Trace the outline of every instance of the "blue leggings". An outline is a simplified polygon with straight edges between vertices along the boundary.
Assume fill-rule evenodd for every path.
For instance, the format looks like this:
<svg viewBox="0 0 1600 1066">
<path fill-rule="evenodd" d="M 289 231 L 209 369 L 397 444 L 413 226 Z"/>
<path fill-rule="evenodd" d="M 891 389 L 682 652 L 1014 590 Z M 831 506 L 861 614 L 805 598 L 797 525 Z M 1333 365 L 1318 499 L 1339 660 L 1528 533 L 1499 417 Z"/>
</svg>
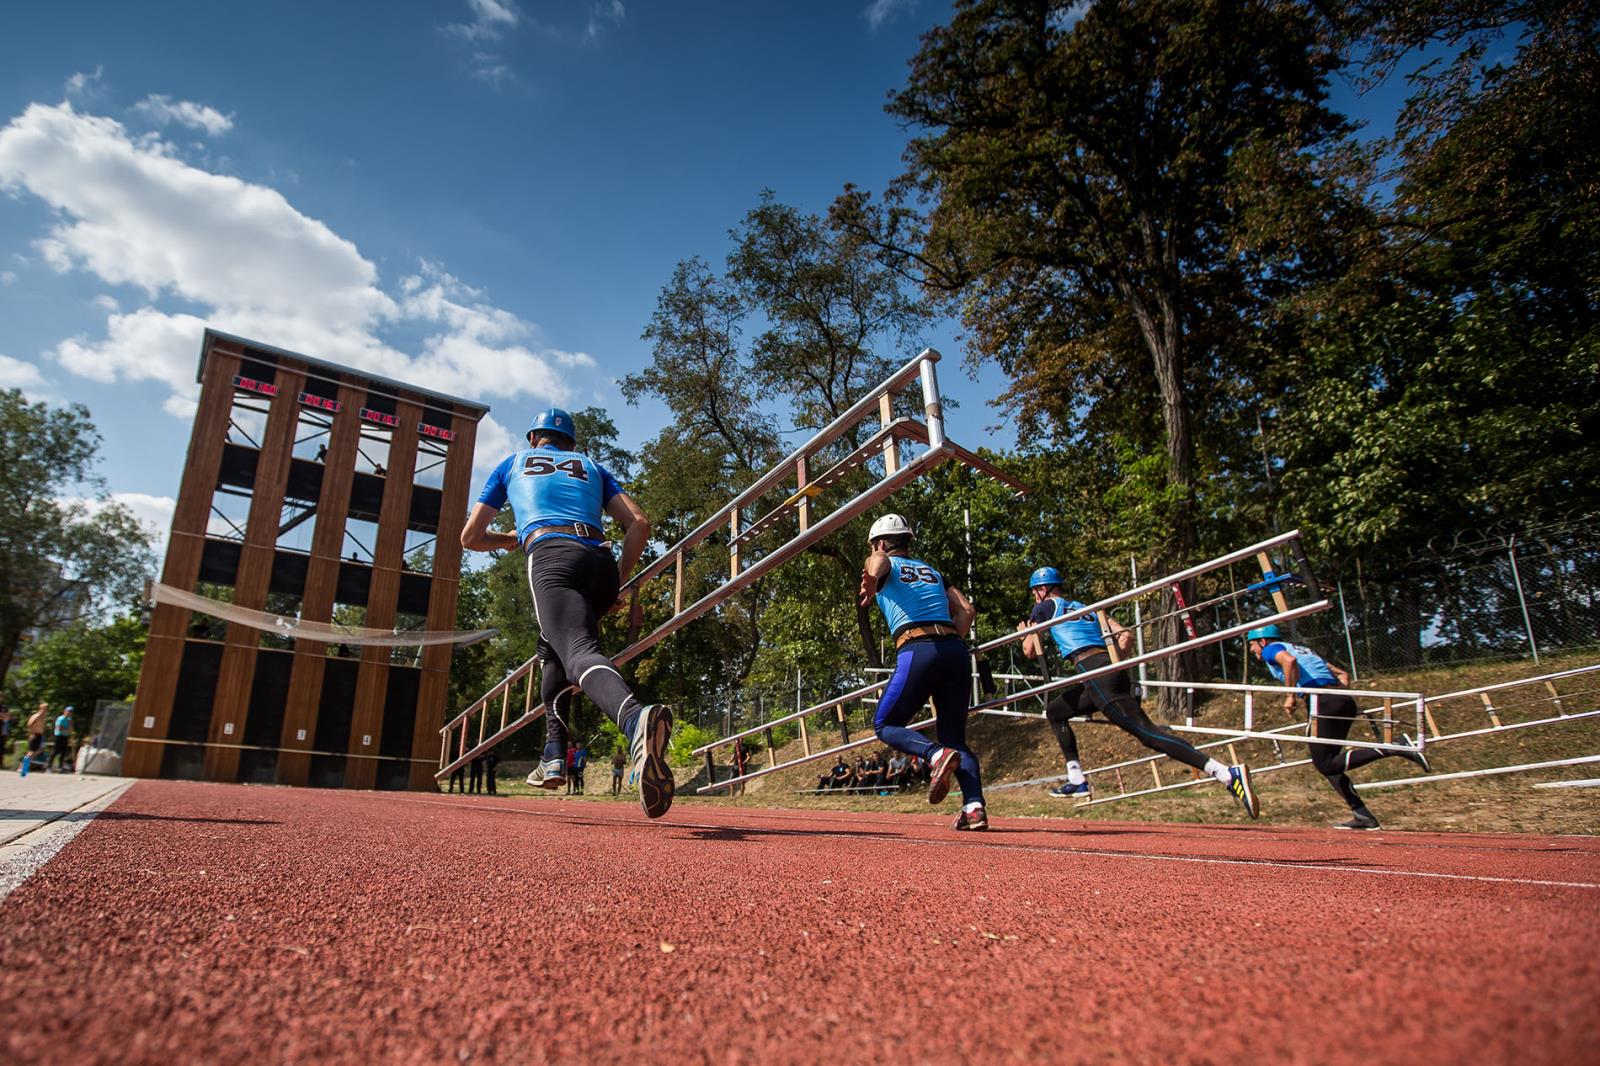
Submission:
<svg viewBox="0 0 1600 1066">
<path fill-rule="evenodd" d="M 983 802 L 979 763 L 967 746 L 965 736 L 971 678 L 971 655 L 965 642 L 956 636 L 908 641 L 899 652 L 893 674 L 879 702 L 874 721 L 875 734 L 884 743 L 900 751 L 929 760 L 938 749 L 945 746 L 960 753 L 956 776 L 965 803 Z M 936 742 L 905 726 L 931 696 L 937 711 Z"/>
</svg>

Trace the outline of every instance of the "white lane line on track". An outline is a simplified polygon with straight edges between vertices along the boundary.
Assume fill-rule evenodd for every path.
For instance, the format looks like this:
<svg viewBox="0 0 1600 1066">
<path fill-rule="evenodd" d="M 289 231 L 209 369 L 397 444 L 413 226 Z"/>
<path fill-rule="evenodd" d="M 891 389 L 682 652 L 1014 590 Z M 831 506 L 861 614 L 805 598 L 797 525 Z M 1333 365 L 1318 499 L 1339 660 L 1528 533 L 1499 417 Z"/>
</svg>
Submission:
<svg viewBox="0 0 1600 1066">
<path fill-rule="evenodd" d="M 128 781 L 24 835 L 0 847 L 0 902 L 6 898 L 55 856 L 99 814 L 119 798 L 134 782 Z"/>
<path fill-rule="evenodd" d="M 1091 857 L 1137 859 L 1149 861 L 1236 866 L 1459 881 L 1600 890 L 1600 883 L 1563 881 L 1323 864 L 1282 862 L 1264 859 L 1219 858 L 1085 848 L 1076 846 L 1053 847 L 962 839 L 942 840 L 902 836 L 892 840 L 855 833 L 829 831 L 773 830 L 750 825 L 665 821 L 645 822 L 594 817 L 595 822 L 623 827 L 644 827 L 681 828 L 730 831 L 750 830 L 875 843 L 900 843 L 940 847 L 972 848 L 1058 855 L 1067 854 Z M 572 817 L 576 812 L 546 812 L 524 808 L 394 797 L 403 802 L 474 811 L 504 812 L 536 817 Z"/>
</svg>

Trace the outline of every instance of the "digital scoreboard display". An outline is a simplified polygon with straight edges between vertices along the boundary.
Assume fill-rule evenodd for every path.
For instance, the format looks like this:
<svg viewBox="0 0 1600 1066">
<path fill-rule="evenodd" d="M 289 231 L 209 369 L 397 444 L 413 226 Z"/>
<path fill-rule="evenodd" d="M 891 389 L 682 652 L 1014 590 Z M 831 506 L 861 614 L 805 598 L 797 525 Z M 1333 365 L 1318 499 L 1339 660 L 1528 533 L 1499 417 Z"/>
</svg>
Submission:
<svg viewBox="0 0 1600 1066">
<path fill-rule="evenodd" d="M 298 400 L 301 404 L 312 408 L 330 413 L 337 413 L 343 408 L 340 401 L 323 397 L 312 393 L 302 391 L 298 395 Z"/>
<path fill-rule="evenodd" d="M 450 442 L 455 439 L 455 431 L 420 422 L 418 428 L 420 434 L 424 436 Z"/>
<path fill-rule="evenodd" d="M 359 416 L 364 420 L 389 427 L 397 427 L 400 423 L 399 416 L 368 408 L 362 407 L 359 412 Z"/>
<path fill-rule="evenodd" d="M 277 385 L 241 375 L 235 375 L 233 379 L 234 387 L 262 395 L 272 397 L 277 395 L 279 390 Z"/>
</svg>

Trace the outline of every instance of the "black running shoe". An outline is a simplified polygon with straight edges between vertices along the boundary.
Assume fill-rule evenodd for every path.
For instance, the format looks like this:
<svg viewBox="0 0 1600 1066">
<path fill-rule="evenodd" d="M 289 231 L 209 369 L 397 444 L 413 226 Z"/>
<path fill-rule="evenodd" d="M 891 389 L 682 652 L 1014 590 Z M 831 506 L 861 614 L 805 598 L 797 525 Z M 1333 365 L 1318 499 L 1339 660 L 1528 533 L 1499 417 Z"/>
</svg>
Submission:
<svg viewBox="0 0 1600 1066">
<path fill-rule="evenodd" d="M 1425 774 L 1431 772 L 1430 765 L 1425 753 L 1409 734 L 1402 734 L 1403 739 L 1410 746 L 1410 750 L 1395 751 L 1395 754 L 1412 762 L 1419 766 Z"/>
<path fill-rule="evenodd" d="M 1381 828 L 1380 823 L 1369 811 L 1354 812 L 1352 819 L 1347 822 L 1336 824 L 1333 828 L 1345 830 L 1376 830 Z"/>
<path fill-rule="evenodd" d="M 659 818 L 669 810 L 674 798 L 675 782 L 665 755 L 673 726 L 673 714 L 666 706 L 653 704 L 645 707 L 640 713 L 631 745 L 634 769 L 639 786 L 641 807 L 648 818 Z"/>
</svg>

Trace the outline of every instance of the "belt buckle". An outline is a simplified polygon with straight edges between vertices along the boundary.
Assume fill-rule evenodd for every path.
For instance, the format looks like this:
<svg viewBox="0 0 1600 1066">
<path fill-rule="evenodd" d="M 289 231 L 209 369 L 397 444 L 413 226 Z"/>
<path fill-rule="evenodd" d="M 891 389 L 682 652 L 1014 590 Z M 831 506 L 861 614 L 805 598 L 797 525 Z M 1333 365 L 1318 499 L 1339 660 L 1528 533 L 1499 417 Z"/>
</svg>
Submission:
<svg viewBox="0 0 1600 1066">
<path fill-rule="evenodd" d="M 599 539 L 599 531 L 594 527 L 582 522 L 575 522 L 572 527 L 575 533 L 580 537 L 588 539 Z"/>
</svg>

